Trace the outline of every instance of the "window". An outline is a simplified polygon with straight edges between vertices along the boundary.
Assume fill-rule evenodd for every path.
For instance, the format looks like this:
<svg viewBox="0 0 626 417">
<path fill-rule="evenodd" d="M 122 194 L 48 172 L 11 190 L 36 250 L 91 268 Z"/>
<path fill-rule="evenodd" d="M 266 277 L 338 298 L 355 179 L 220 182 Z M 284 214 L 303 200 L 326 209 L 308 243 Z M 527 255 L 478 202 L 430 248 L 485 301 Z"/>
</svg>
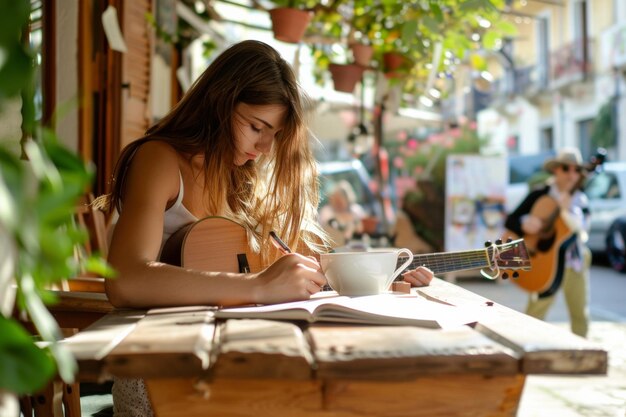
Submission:
<svg viewBox="0 0 626 417">
<path fill-rule="evenodd" d="M 586 119 L 584 120 L 578 121 L 577 125 L 579 146 L 583 159 L 588 160 L 589 158 L 595 151 L 592 147 L 591 140 L 592 130 L 593 132 L 594 119 Z"/>
<path fill-rule="evenodd" d="M 553 127 L 547 127 L 543 129 L 541 129 L 540 136 L 540 149 L 543 150 L 550 150 L 554 148 L 554 134 Z"/>
<path fill-rule="evenodd" d="M 573 3 L 574 9 L 574 20 L 573 24 L 574 32 L 574 41 L 579 52 L 576 52 L 576 56 L 581 58 L 582 70 L 585 74 L 588 70 L 589 56 L 589 46 L 588 41 L 589 33 L 587 0 L 578 0 Z"/>
<path fill-rule="evenodd" d="M 547 87 L 549 82 L 550 60 L 550 38 L 549 17 L 538 17 L 536 21 L 537 29 L 537 69 L 538 79 L 537 81 L 540 87 Z"/>
<path fill-rule="evenodd" d="M 54 78 L 55 74 L 54 65 L 54 0 L 31 0 L 31 9 L 30 20 L 26 38 L 35 55 L 35 63 L 36 67 L 35 72 L 36 81 L 35 90 L 35 121 L 47 124 L 50 120 L 53 111 L 55 94 L 54 85 Z"/>
<path fill-rule="evenodd" d="M 587 0 L 579 0 L 574 2 L 574 40 L 582 40 L 588 38 L 588 21 Z"/>
<path fill-rule="evenodd" d="M 614 173 L 607 172 L 600 172 L 593 176 L 585 188 L 585 192 L 590 200 L 607 199 L 617 199 L 621 198 L 618 181 Z"/>
</svg>

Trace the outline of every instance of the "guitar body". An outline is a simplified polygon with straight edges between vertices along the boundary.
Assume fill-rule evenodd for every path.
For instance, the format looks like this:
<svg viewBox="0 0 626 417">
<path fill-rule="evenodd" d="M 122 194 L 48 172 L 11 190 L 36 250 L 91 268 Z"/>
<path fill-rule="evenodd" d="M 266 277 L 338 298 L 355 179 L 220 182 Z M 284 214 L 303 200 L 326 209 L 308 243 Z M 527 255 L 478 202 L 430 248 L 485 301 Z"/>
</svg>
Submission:
<svg viewBox="0 0 626 417">
<path fill-rule="evenodd" d="M 250 250 L 246 231 L 240 224 L 223 217 L 213 216 L 204 218 L 181 229 L 175 233 L 168 239 L 163 248 L 160 259 L 162 262 L 187 268 L 208 271 L 231 272 L 258 272 L 262 270 L 260 255 Z"/>
<path fill-rule="evenodd" d="M 542 220 L 546 226 L 543 231 L 534 235 L 524 235 L 524 241 L 529 253 L 532 271 L 519 271 L 519 278 L 512 281 L 527 292 L 539 293 L 541 298 L 554 294 L 561 284 L 563 278 L 566 249 L 576 240 L 576 235 L 567 224 L 560 213 L 558 203 L 551 197 L 546 195 L 539 198 L 532 207 L 530 214 Z M 512 235 L 516 234 L 506 231 Z"/>
</svg>

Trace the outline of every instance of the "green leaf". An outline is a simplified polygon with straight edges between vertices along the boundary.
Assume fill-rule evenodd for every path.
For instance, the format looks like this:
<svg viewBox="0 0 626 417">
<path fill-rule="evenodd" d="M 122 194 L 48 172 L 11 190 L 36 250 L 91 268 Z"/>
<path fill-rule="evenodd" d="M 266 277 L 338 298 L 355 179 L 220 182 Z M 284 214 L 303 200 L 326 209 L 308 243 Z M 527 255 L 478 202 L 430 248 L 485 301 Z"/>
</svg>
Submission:
<svg viewBox="0 0 626 417">
<path fill-rule="evenodd" d="M 1 170 L 0 172 L 0 225 L 4 224 L 11 229 L 17 227 L 18 223 L 18 210 L 10 191 L 5 182 Z"/>
<path fill-rule="evenodd" d="M 489 49 L 496 49 L 499 40 L 501 39 L 500 34 L 495 31 L 489 31 L 485 32 L 482 38 L 484 48 Z"/>
<path fill-rule="evenodd" d="M 493 23 L 493 27 L 496 29 L 504 36 L 512 37 L 517 35 L 518 34 L 518 30 L 516 26 L 512 23 L 507 21 L 501 20 L 499 20 Z"/>
<path fill-rule="evenodd" d="M 439 25 L 437 21 L 429 16 L 424 16 L 422 22 L 426 27 L 432 34 L 438 34 L 439 32 Z"/>
<path fill-rule="evenodd" d="M 462 2 L 459 8 L 461 12 L 476 12 L 482 10 L 492 11 L 496 11 L 497 9 L 491 1 L 487 0 L 467 0 Z"/>
<path fill-rule="evenodd" d="M 62 187 L 62 179 L 57 169 L 50 161 L 39 143 L 31 140 L 24 143 L 24 149 L 27 155 L 34 174 L 40 180 L 47 180 L 52 184 L 55 190 L 60 190 Z"/>
<path fill-rule="evenodd" d="M 0 30 L 0 44 L 8 43 L 18 38 L 22 30 L 22 23 L 28 21 L 30 10 L 30 1 L 0 0 L 0 10 L 3 10 L 0 14 L 0 26 L 3 30 Z"/>
<path fill-rule="evenodd" d="M 477 11 L 483 7 L 483 0 L 466 0 L 462 2 L 461 3 L 459 9 L 463 12 L 470 12 Z"/>
<path fill-rule="evenodd" d="M 401 35 L 403 42 L 409 44 L 413 42 L 417 38 L 417 34 L 418 24 L 417 20 L 410 20 L 405 22 L 402 26 L 402 30 Z"/>
<path fill-rule="evenodd" d="M 32 78 L 32 58 L 17 44 L 10 48 L 5 48 L 6 60 L 5 64 L 0 69 L 0 91 L 10 97 L 17 96 L 22 90 L 24 85 L 28 84 Z"/>
<path fill-rule="evenodd" d="M 0 358 L 0 389 L 11 391 L 21 395 L 35 392 L 41 389 L 54 374 L 56 369 L 52 357 L 49 352 L 36 346 L 31 336 L 18 324 L 13 320 L 0 316 Z"/>
<path fill-rule="evenodd" d="M 431 1 L 430 8 L 431 13 L 434 17 L 439 23 L 443 23 L 444 19 L 443 13 L 439 4 L 432 2 Z"/>
<path fill-rule="evenodd" d="M 90 272 L 95 273 L 101 276 L 109 279 L 114 278 L 117 274 L 116 270 L 109 265 L 102 257 L 96 256 L 91 256 L 86 260 L 85 265 L 85 269 Z"/>
<path fill-rule="evenodd" d="M 28 275 L 23 275 L 20 280 L 20 289 L 24 298 L 24 302 L 30 318 L 44 341 L 53 342 L 62 339 L 62 334 L 56 322 L 44 305 L 39 295 L 36 290 L 35 282 L 32 276 Z"/>
</svg>

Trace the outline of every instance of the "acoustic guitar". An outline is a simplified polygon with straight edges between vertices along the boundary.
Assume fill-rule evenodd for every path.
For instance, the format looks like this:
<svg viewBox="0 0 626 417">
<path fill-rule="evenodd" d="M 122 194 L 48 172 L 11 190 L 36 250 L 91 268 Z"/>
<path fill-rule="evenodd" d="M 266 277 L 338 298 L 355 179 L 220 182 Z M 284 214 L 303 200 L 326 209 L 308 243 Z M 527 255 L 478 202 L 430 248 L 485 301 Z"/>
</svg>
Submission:
<svg viewBox="0 0 626 417">
<path fill-rule="evenodd" d="M 539 198 L 533 205 L 529 214 L 538 217 L 545 225 L 539 233 L 532 235 L 523 235 L 530 256 L 530 260 L 533 267 L 532 272 L 524 271 L 520 272 L 520 279 L 514 281 L 518 286 L 526 291 L 539 293 L 540 298 L 552 295 L 557 291 L 562 282 L 565 264 L 565 253 L 568 247 L 575 242 L 576 236 L 564 219 L 557 201 L 552 197 L 545 195 Z M 519 238 L 515 233 L 507 230 L 507 237 Z"/>
<path fill-rule="evenodd" d="M 260 256 L 249 249 L 247 234 L 244 228 L 232 220 L 222 217 L 207 217 L 185 227 L 171 236 L 164 246 L 160 259 L 166 263 L 192 269 L 229 272 L 257 272 L 262 269 Z M 483 249 L 466 251 L 414 255 L 414 259 L 408 269 L 413 269 L 419 266 L 425 266 L 432 270 L 435 275 L 455 271 L 479 269 L 490 270 L 490 278 L 496 278 L 500 270 L 522 271 L 531 269 L 530 260 L 523 239 L 519 239 L 496 245 L 491 245 Z M 399 258 L 398 265 L 405 261 Z"/>
</svg>

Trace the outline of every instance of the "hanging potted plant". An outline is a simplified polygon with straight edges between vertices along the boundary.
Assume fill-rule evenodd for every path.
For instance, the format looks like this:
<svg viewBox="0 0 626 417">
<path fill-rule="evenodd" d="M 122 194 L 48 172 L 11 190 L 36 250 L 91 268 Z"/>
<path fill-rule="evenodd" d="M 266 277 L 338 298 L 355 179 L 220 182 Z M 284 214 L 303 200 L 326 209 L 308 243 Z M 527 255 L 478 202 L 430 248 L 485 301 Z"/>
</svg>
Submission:
<svg viewBox="0 0 626 417">
<path fill-rule="evenodd" d="M 343 92 L 352 93 L 356 85 L 362 78 L 366 67 L 358 64 L 351 61 L 350 55 L 345 48 L 328 48 L 329 53 L 327 56 L 329 62 L 327 68 L 330 72 L 332 77 L 335 90 Z"/>
<path fill-rule="evenodd" d="M 355 41 L 350 44 L 350 48 L 352 52 L 355 64 L 365 67 L 369 67 L 373 56 L 374 50 L 372 46 L 368 44 L 356 41 Z"/>
<path fill-rule="evenodd" d="M 401 70 L 407 65 L 408 61 L 406 57 L 398 52 L 392 51 L 383 53 L 383 70 L 387 78 L 397 78 L 401 74 Z"/>
<path fill-rule="evenodd" d="M 333 80 L 335 90 L 343 92 L 352 93 L 356 85 L 361 79 L 365 70 L 365 67 L 354 63 L 350 64 L 339 64 L 331 63 L 329 67 Z"/>
<path fill-rule="evenodd" d="M 353 13 L 349 23 L 350 27 L 350 32 L 348 36 L 348 43 L 353 55 L 354 62 L 365 67 L 370 67 L 374 52 L 374 47 L 371 40 L 375 35 L 376 29 L 381 25 L 378 21 L 381 17 L 380 10 L 375 10 L 376 5 L 368 0 L 355 0 L 353 4 Z"/>
<path fill-rule="evenodd" d="M 274 33 L 274 37 L 278 40 L 289 43 L 299 43 L 304 35 L 308 25 L 312 18 L 312 14 L 310 10 L 305 8 L 306 2 L 302 3 L 295 0 L 283 1 L 274 2 L 279 6 L 268 11 L 272 22 L 272 29 Z"/>
</svg>

